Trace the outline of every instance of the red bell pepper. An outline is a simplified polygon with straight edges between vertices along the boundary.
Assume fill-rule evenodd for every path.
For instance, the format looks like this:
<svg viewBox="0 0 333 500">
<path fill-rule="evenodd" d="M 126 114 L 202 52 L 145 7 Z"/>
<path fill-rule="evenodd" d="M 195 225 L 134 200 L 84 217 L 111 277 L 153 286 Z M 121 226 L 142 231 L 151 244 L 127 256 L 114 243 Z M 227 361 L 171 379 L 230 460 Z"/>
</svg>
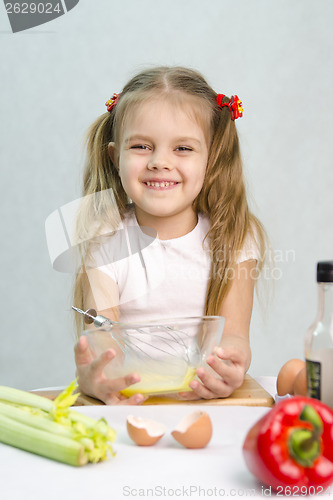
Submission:
<svg viewBox="0 0 333 500">
<path fill-rule="evenodd" d="M 311 494 L 323 492 L 333 481 L 333 410 L 316 399 L 304 397 L 292 397 L 277 404 L 250 429 L 245 439 L 243 447 L 243 455 L 249 471 L 265 485 L 278 492 L 286 492 L 290 494 L 305 493 Z"/>
</svg>

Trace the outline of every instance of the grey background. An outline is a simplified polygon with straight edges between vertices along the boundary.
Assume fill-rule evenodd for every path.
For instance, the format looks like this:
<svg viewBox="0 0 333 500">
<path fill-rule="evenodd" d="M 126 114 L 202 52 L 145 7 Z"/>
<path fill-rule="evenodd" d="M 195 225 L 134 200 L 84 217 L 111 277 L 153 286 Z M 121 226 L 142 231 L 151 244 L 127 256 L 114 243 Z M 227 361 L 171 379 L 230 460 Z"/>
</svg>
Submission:
<svg viewBox="0 0 333 500">
<path fill-rule="evenodd" d="M 303 357 L 303 342 L 305 331 L 315 318 L 317 296 L 315 280 L 315 268 L 317 260 L 333 258 L 332 215 L 332 195 L 333 189 L 331 128 L 333 100 L 332 69 L 333 34 L 331 25 L 333 6 L 332 0 L 212 0 L 205 2 L 194 0 L 159 2 L 153 0 L 93 1 L 81 0 L 75 9 L 51 22 L 22 33 L 12 34 L 4 6 L 0 4 L 1 214 L 1 304 L 0 383 L 26 389 L 67 384 L 75 375 L 73 358 L 74 330 L 70 311 L 72 277 L 52 270 L 46 244 L 44 226 L 47 216 L 56 209 L 80 196 L 84 133 L 92 121 L 105 110 L 104 102 L 140 69 L 157 64 L 178 64 L 193 67 L 201 71 L 216 90 L 228 95 L 237 93 L 244 103 L 244 118 L 237 123 L 240 136 L 251 206 L 267 228 L 278 261 L 263 281 L 264 300 L 270 292 L 270 302 L 255 303 L 251 332 L 253 355 L 250 375 L 276 375 L 281 365 L 290 357 Z"/>
</svg>

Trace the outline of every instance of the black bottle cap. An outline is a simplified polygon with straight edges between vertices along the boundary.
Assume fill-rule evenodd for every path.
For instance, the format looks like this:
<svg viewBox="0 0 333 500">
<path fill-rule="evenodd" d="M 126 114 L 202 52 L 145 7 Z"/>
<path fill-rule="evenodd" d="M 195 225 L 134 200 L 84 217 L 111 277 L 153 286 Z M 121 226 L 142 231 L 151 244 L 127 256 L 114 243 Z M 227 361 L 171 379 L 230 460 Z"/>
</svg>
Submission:
<svg viewBox="0 0 333 500">
<path fill-rule="evenodd" d="M 323 262 L 318 262 L 317 267 L 317 282 L 333 282 L 333 261 L 321 261 Z"/>
</svg>

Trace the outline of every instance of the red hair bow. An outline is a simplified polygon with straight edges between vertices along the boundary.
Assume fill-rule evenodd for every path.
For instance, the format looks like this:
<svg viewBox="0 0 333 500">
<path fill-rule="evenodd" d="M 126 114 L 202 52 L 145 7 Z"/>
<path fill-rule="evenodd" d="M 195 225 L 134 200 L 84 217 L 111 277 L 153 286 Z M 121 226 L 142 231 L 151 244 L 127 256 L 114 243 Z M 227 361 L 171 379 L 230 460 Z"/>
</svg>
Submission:
<svg viewBox="0 0 333 500">
<path fill-rule="evenodd" d="M 107 107 L 107 111 L 110 112 L 117 103 L 119 99 L 120 95 L 121 94 L 114 93 L 112 96 L 112 98 L 108 100 L 105 104 Z"/>
<path fill-rule="evenodd" d="M 223 103 L 222 101 L 225 96 L 224 94 L 218 94 L 216 98 L 217 103 L 221 109 L 225 106 L 229 108 L 231 115 L 231 119 L 234 120 L 238 118 L 243 116 L 243 110 L 242 103 L 238 97 L 237 95 L 233 96 L 231 96 L 230 101 L 227 103 Z"/>
</svg>

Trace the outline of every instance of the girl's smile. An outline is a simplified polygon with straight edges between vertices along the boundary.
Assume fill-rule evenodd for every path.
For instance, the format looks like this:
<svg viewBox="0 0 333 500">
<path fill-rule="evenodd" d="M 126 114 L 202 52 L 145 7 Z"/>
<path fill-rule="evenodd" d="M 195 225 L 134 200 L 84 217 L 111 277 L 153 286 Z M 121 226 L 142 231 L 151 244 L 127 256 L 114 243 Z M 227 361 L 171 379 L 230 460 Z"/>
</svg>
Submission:
<svg viewBox="0 0 333 500">
<path fill-rule="evenodd" d="M 152 99 L 141 105 L 126 121 L 118 154 L 119 164 L 119 173 L 124 190 L 135 205 L 136 214 L 139 224 L 149 226 L 157 230 L 160 236 L 159 228 L 170 222 L 169 226 L 184 226 L 183 235 L 193 229 L 197 220 L 192 206 L 203 185 L 208 159 L 208 147 L 204 131 L 202 127 L 195 118 L 193 111 L 193 103 L 180 107 L 165 100 Z M 167 237 L 175 237 L 168 232 Z M 179 229 L 175 232 L 179 235 Z"/>
<path fill-rule="evenodd" d="M 163 190 L 167 189 L 171 189 L 175 187 L 179 184 L 181 183 L 173 181 L 172 181 L 161 179 L 163 180 L 157 180 L 153 179 L 149 181 L 143 181 L 143 182 L 148 188 L 153 189 Z"/>
</svg>

